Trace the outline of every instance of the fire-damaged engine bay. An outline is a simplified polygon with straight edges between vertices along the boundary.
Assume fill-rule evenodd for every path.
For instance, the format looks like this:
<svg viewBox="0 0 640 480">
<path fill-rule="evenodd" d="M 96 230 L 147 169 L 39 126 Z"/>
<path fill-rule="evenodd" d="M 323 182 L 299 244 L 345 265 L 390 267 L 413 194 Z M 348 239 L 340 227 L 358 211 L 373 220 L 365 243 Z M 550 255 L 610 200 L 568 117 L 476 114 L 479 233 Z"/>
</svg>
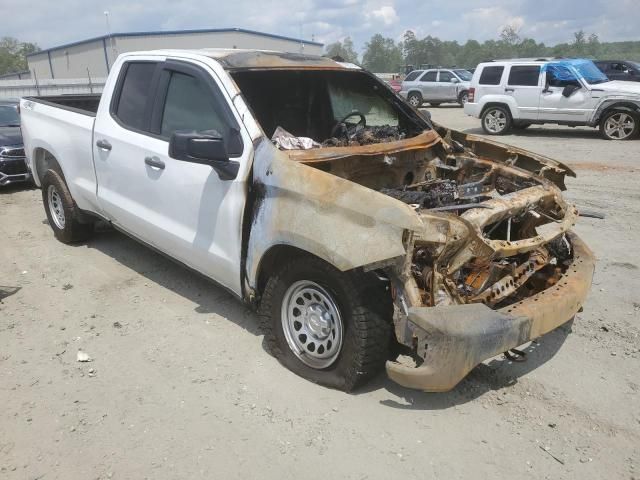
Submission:
<svg viewBox="0 0 640 480">
<path fill-rule="evenodd" d="M 423 234 L 411 234 L 405 243 L 410 259 L 399 274 L 410 306 L 426 306 L 483 303 L 493 308 L 505 307 L 555 285 L 572 261 L 572 247 L 565 234 L 573 224 L 577 211 L 563 200 L 560 192 L 564 174 L 547 165 L 532 173 L 533 160 L 524 153 L 509 152 L 504 148 L 483 152 L 452 138 L 452 132 L 440 127 L 435 127 L 377 80 L 362 72 L 328 71 L 267 71 L 236 71 L 233 76 L 264 131 L 291 159 L 367 187 L 409 205 L 421 218 L 425 226 Z"/>
</svg>

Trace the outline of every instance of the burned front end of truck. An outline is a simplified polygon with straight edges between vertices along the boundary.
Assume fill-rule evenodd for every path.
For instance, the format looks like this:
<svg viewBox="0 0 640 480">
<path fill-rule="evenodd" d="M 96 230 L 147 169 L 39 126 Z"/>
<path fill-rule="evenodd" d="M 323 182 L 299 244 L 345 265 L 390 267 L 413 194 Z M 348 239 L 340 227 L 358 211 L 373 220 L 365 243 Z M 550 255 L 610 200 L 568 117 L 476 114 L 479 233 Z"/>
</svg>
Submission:
<svg viewBox="0 0 640 480">
<path fill-rule="evenodd" d="M 549 158 L 435 125 L 371 74 L 326 60 L 308 63 L 301 57 L 275 59 L 268 56 L 227 65 L 245 100 L 263 130 L 265 139 L 257 143 L 253 175 L 258 199 L 253 214 L 252 233 L 247 250 L 247 289 L 259 290 L 259 258 L 275 244 L 293 245 L 320 257 L 343 271 L 362 268 L 386 282 L 394 304 L 393 330 L 402 355 L 386 362 L 387 375 L 399 384 L 428 391 L 449 391 L 478 363 L 530 341 L 569 321 L 580 309 L 590 288 L 595 259 L 587 247 L 571 230 L 578 216 L 577 209 L 562 198 L 565 175 L 575 175 L 568 167 Z"/>
</svg>

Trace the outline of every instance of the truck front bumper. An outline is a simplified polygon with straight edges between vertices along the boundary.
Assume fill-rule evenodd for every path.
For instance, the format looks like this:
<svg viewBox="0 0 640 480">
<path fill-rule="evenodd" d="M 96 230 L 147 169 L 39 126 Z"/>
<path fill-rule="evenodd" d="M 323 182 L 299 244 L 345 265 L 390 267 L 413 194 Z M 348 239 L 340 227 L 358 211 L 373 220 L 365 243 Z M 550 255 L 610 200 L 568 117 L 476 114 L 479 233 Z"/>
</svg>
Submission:
<svg viewBox="0 0 640 480">
<path fill-rule="evenodd" d="M 483 361 L 539 337 L 572 319 L 582 306 L 590 289 L 595 265 L 594 254 L 575 234 L 567 233 L 573 247 L 573 262 L 555 285 L 521 301 L 495 311 L 482 303 L 449 306 L 413 308 L 409 310 L 409 318 L 419 339 L 427 344 L 424 361 L 419 367 L 411 367 L 388 360 L 386 366 L 387 374 L 395 382 L 406 387 L 432 392 L 441 392 L 451 390 L 476 366 Z"/>
</svg>

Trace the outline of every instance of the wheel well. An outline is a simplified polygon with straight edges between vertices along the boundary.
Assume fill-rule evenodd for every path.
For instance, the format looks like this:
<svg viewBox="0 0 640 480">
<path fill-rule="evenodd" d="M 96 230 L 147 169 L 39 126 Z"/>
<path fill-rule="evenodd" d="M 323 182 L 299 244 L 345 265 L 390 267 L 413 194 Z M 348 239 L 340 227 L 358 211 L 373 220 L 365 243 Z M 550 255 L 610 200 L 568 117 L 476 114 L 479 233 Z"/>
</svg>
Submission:
<svg viewBox="0 0 640 480">
<path fill-rule="evenodd" d="M 501 107 L 505 108 L 511 117 L 513 119 L 513 115 L 508 104 L 503 103 L 499 102 L 490 102 L 488 103 L 483 106 L 480 116 L 482 117 L 487 109 L 491 107 Z"/>
<path fill-rule="evenodd" d="M 640 112 L 640 106 L 634 103 L 624 102 L 617 102 L 619 103 L 614 103 L 602 109 L 597 118 L 595 122 L 597 125 L 603 117 L 607 113 L 612 110 L 623 110 L 632 112 L 636 113 Z"/>
<path fill-rule="evenodd" d="M 64 175 L 60 166 L 57 160 L 50 152 L 43 148 L 38 148 L 34 151 L 35 167 L 36 173 L 38 177 L 39 183 L 41 184 L 45 174 L 46 174 L 47 170 L 52 169 L 57 171 L 61 175 L 64 181 Z"/>
<path fill-rule="evenodd" d="M 257 274 L 257 282 L 256 287 L 258 296 L 262 293 L 270 277 L 279 266 L 285 261 L 293 258 L 310 257 L 315 257 L 325 262 L 325 260 L 299 248 L 289 245 L 280 244 L 271 247 L 262 257 L 259 264 Z"/>
<path fill-rule="evenodd" d="M 415 94 L 419 95 L 422 99 L 422 95 L 420 91 L 418 90 L 410 90 L 407 94 L 407 99 L 410 95 Z"/>
</svg>

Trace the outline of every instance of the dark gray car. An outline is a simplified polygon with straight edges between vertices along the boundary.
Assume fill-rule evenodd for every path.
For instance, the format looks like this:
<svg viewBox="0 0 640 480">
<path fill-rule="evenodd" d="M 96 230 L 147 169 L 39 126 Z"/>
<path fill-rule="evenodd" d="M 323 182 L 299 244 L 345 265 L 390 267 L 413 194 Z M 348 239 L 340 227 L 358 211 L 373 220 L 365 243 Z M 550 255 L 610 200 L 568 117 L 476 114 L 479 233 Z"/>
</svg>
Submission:
<svg viewBox="0 0 640 480">
<path fill-rule="evenodd" d="M 22 137 L 20 127 L 20 118 L 17 101 L 0 101 L 0 186 L 3 186 L 15 183 L 29 181 L 31 178 L 26 162 Z"/>
</svg>

